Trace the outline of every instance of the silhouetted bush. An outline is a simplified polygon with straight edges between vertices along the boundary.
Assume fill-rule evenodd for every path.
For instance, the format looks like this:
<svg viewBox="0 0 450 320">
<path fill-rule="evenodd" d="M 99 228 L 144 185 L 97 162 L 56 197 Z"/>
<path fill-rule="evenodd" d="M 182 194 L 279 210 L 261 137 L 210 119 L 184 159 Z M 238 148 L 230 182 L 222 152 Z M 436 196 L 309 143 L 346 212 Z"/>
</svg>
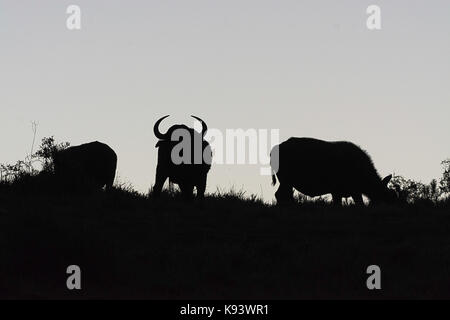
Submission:
<svg viewBox="0 0 450 320">
<path fill-rule="evenodd" d="M 401 176 L 395 176 L 390 182 L 392 187 L 398 194 L 400 199 L 408 202 L 413 203 L 417 201 L 428 200 L 434 201 L 438 199 L 439 195 L 436 180 L 434 180 L 428 185 L 421 182 L 418 182 L 411 179 L 406 179 Z"/>
<path fill-rule="evenodd" d="M 28 164 L 24 161 L 21 160 L 16 162 L 16 163 L 12 165 L 8 164 L 1 164 L 0 167 L 0 182 L 4 184 L 7 184 L 15 181 L 19 179 L 25 175 L 32 175 L 33 171 Z"/>
<path fill-rule="evenodd" d="M 450 159 L 447 159 L 442 162 L 444 169 L 443 175 L 440 181 L 440 186 L 442 193 L 446 194 L 450 193 Z"/>
<path fill-rule="evenodd" d="M 32 156 L 35 160 L 41 163 L 43 171 L 54 171 L 53 161 L 54 155 L 59 151 L 66 149 L 71 145 L 67 142 L 61 143 L 57 143 L 52 135 L 51 137 L 45 138 L 42 139 L 41 144 L 37 152 Z"/>
<path fill-rule="evenodd" d="M 435 178 L 428 184 L 412 180 L 413 179 L 407 179 L 401 176 L 396 176 L 391 180 L 390 185 L 398 194 L 401 199 L 410 203 L 425 202 L 430 202 L 437 203 L 438 201 L 446 199 L 450 190 L 450 158 L 442 162 L 443 168 L 444 170 L 443 175 L 439 182 Z"/>
<path fill-rule="evenodd" d="M 66 149 L 70 144 L 67 142 L 61 143 L 57 143 L 53 137 L 43 138 L 39 149 L 34 153 L 26 157 L 26 159 L 17 161 L 14 165 L 6 164 L 0 164 L 0 187 L 3 189 L 8 188 L 12 191 L 23 192 L 36 192 L 40 193 L 52 190 L 54 186 L 53 167 L 53 156 L 57 151 Z M 36 164 L 39 164 L 38 169 Z"/>
</svg>

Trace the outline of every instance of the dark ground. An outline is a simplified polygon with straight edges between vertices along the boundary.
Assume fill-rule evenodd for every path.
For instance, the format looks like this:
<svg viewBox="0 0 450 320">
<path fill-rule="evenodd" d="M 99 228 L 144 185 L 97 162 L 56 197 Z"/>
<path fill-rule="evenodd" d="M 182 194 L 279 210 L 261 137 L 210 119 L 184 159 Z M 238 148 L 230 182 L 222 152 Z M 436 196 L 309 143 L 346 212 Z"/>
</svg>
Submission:
<svg viewBox="0 0 450 320">
<path fill-rule="evenodd" d="M 123 191 L 86 196 L 78 195 L 26 195 L 0 190 L 0 298 L 17 299 L 79 298 L 212 299 L 296 299 L 337 298 L 341 299 L 386 298 L 450 298 L 450 203 L 435 205 L 427 204 L 402 207 L 335 208 L 324 204 L 306 204 L 282 208 L 267 206 L 257 201 L 244 201 L 233 195 L 207 198 L 203 205 L 175 199 L 150 200 L 138 195 Z M 82 290 L 77 292 L 66 290 L 66 267 L 73 264 L 80 265 L 82 272 Z M 369 291 L 366 287 L 366 267 L 373 264 L 380 265 L 382 274 L 380 291 Z"/>
</svg>

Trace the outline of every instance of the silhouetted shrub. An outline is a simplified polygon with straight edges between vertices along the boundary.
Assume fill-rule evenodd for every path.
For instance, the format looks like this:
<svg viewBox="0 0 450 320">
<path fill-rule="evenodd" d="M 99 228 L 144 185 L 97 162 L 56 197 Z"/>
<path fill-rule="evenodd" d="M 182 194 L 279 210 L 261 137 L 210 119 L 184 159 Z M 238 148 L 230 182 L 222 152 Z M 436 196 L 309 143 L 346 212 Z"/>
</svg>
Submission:
<svg viewBox="0 0 450 320">
<path fill-rule="evenodd" d="M 435 201 L 439 196 L 436 180 L 434 180 L 428 185 L 421 182 L 418 182 L 411 179 L 406 179 L 401 176 L 396 176 L 392 178 L 390 183 L 391 187 L 398 193 L 400 199 L 407 202 L 412 203 L 419 201 L 426 200 L 430 200 Z"/>
<path fill-rule="evenodd" d="M 401 199 L 410 203 L 414 203 L 427 201 L 435 203 L 447 197 L 450 190 L 450 158 L 442 162 L 444 170 L 442 178 L 438 182 L 435 178 L 428 184 L 423 184 L 425 183 L 415 181 L 411 179 L 407 179 L 401 176 L 396 176 L 391 180 L 390 185 L 398 194 Z"/>
<path fill-rule="evenodd" d="M 12 165 L 8 164 L 1 164 L 0 167 L 0 182 L 5 184 L 14 182 L 15 181 L 19 179 L 25 175 L 31 175 L 36 172 L 24 161 L 21 160 L 16 162 L 16 163 Z"/>
<path fill-rule="evenodd" d="M 66 149 L 71 145 L 67 142 L 61 143 L 57 143 L 52 135 L 51 137 L 45 138 L 42 139 L 41 144 L 37 152 L 34 153 L 33 158 L 37 161 L 41 163 L 43 171 L 54 171 L 53 163 L 53 159 L 55 154 L 59 151 Z"/>
<path fill-rule="evenodd" d="M 446 194 L 450 193 L 450 159 L 447 159 L 442 162 L 444 169 L 443 175 L 440 181 L 440 186 L 442 193 Z"/>
<path fill-rule="evenodd" d="M 39 149 L 34 153 L 26 157 L 26 159 L 17 161 L 14 165 L 6 164 L 0 164 L 0 185 L 4 188 L 11 188 L 15 191 L 44 192 L 53 186 L 54 182 L 53 175 L 53 156 L 57 151 L 66 149 L 70 144 L 67 142 L 61 143 L 57 143 L 53 137 L 43 138 Z M 36 163 L 40 163 L 40 168 L 36 168 Z"/>
</svg>

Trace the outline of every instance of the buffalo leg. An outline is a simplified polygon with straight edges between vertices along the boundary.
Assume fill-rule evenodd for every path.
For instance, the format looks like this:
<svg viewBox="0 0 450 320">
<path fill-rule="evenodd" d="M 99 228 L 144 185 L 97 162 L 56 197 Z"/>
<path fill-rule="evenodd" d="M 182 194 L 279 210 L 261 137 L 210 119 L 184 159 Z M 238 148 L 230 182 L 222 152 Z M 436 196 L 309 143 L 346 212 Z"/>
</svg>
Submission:
<svg viewBox="0 0 450 320">
<path fill-rule="evenodd" d="M 285 184 L 280 184 L 279 188 L 278 189 L 275 194 L 276 200 L 277 200 L 277 204 L 284 204 L 293 202 L 293 187 Z"/>
<path fill-rule="evenodd" d="M 359 206 L 363 206 L 364 204 L 363 198 L 361 194 L 356 194 L 352 195 L 353 200 L 355 204 L 355 205 Z"/>
<path fill-rule="evenodd" d="M 204 198 L 204 194 L 206 189 L 207 180 L 207 176 L 205 174 L 205 176 L 200 183 L 196 186 L 197 192 L 197 198 L 202 199 Z"/>
<path fill-rule="evenodd" d="M 338 194 L 332 194 L 332 200 L 334 205 L 337 206 L 342 206 L 342 195 Z"/>
<path fill-rule="evenodd" d="M 166 179 L 167 179 L 167 175 L 161 170 L 162 169 L 157 167 L 156 174 L 156 179 L 155 184 L 153 190 L 153 194 L 155 197 L 159 197 L 160 195 Z"/>
</svg>

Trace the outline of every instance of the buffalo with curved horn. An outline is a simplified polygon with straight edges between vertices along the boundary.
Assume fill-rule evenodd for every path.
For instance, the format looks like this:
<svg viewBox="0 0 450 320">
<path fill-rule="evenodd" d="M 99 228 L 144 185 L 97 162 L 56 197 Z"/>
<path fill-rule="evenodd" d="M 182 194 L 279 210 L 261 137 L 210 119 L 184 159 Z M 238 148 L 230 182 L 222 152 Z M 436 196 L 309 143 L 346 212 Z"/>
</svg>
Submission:
<svg viewBox="0 0 450 320">
<path fill-rule="evenodd" d="M 159 129 L 160 123 L 170 115 L 168 115 L 159 119 L 154 126 L 154 134 L 159 140 L 156 146 L 158 149 L 158 162 L 156 170 L 156 181 L 153 190 L 153 195 L 157 197 L 159 196 L 167 177 L 171 183 L 177 183 L 185 197 L 191 197 L 195 186 L 198 198 L 203 198 L 205 192 L 207 180 L 207 175 L 211 167 L 212 154 L 210 145 L 204 138 L 208 128 L 205 122 L 196 116 L 191 116 L 202 124 L 202 130 L 200 133 L 192 128 L 180 124 L 171 126 L 166 133 L 161 133 Z"/>
<path fill-rule="evenodd" d="M 377 172 L 369 155 L 359 147 L 351 142 L 341 141 L 330 142 L 311 138 L 297 138 L 293 137 L 274 147 L 271 153 L 271 166 L 273 171 L 272 180 L 274 186 L 278 178 L 280 185 L 275 195 L 278 203 L 289 202 L 293 200 L 293 188 L 306 195 L 311 197 L 327 194 L 332 194 L 334 204 L 342 204 L 342 197 L 352 197 L 356 204 L 363 204 L 363 195 L 367 196 L 373 204 L 383 202 L 389 203 L 397 202 L 398 198 L 396 192 L 387 187 L 392 175 L 386 177 L 382 179 Z"/>
</svg>

